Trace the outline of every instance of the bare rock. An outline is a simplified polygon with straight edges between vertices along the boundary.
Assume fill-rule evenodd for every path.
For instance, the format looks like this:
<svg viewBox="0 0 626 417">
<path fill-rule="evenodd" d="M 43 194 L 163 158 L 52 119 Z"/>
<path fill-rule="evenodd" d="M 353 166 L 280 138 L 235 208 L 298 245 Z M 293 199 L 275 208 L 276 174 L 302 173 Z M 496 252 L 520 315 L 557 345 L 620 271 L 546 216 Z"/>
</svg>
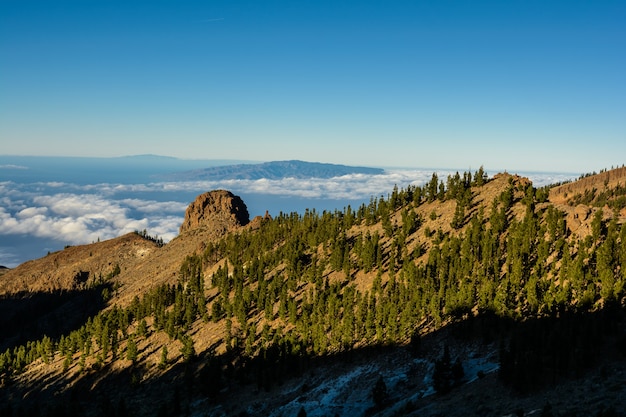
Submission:
<svg viewBox="0 0 626 417">
<path fill-rule="evenodd" d="M 261 228 L 261 226 L 271 220 L 272 220 L 272 216 L 270 215 L 268 211 L 267 210 L 264 216 L 257 216 L 249 223 L 248 227 L 252 230 L 257 230 Z"/>
<path fill-rule="evenodd" d="M 249 214 L 246 206 L 242 199 L 228 191 L 224 190 L 215 190 L 199 195 L 189 206 L 186 211 L 184 220 L 180 228 L 180 234 L 199 228 L 206 228 L 217 234 L 221 235 L 245 225 L 249 223 Z"/>
<path fill-rule="evenodd" d="M 575 209 L 574 213 L 575 217 L 576 218 L 580 220 L 581 222 L 587 220 L 591 211 L 589 207 L 585 205 L 579 204 Z"/>
</svg>

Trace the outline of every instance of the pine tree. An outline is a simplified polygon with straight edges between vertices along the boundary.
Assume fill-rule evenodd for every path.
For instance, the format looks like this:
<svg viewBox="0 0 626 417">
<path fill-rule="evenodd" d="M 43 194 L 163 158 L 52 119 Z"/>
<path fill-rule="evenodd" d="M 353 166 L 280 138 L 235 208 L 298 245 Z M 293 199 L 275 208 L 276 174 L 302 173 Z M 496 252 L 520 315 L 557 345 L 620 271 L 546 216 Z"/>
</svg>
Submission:
<svg viewBox="0 0 626 417">
<path fill-rule="evenodd" d="M 458 358 L 453 364 L 451 361 L 449 350 L 446 344 L 441 358 L 435 362 L 435 368 L 433 374 L 433 385 L 435 390 L 440 394 L 448 393 L 452 388 L 460 382 L 464 375 L 463 366 Z"/>
<path fill-rule="evenodd" d="M 375 384 L 372 390 L 371 395 L 374 402 L 377 407 L 381 407 L 387 402 L 388 396 L 387 387 L 383 379 L 382 375 L 380 375 Z"/>
<path fill-rule="evenodd" d="M 147 323 L 145 319 L 146 318 L 142 318 L 138 325 L 136 333 L 138 337 L 144 338 L 147 334 Z"/>
<path fill-rule="evenodd" d="M 185 362 L 189 362 L 195 358 L 196 353 L 193 340 L 190 335 L 183 335 L 181 338 L 182 345 L 181 349 L 181 353 Z"/>
<path fill-rule="evenodd" d="M 161 350 L 160 360 L 158 366 L 160 369 L 164 369 L 167 367 L 168 361 L 168 351 L 166 346 L 163 346 Z"/>
<path fill-rule="evenodd" d="M 129 335 L 127 342 L 126 353 L 126 358 L 132 362 L 136 362 L 138 355 L 138 350 L 134 335 Z"/>
</svg>

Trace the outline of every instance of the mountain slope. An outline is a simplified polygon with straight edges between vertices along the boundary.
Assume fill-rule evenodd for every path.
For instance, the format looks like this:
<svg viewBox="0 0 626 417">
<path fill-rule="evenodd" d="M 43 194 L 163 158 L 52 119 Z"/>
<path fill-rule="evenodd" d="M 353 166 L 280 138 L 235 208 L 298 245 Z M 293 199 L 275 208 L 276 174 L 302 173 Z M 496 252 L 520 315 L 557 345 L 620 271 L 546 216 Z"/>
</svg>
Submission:
<svg viewBox="0 0 626 417">
<path fill-rule="evenodd" d="M 4 395 L 16 401 L 27 394 L 33 404 L 44 404 L 54 395 L 107 399 L 100 405 L 77 400 L 75 410 L 59 405 L 66 415 L 122 414 L 123 409 L 150 416 L 161 410 L 168 415 L 197 414 L 296 414 L 301 406 L 312 416 L 316 400 L 322 413 L 400 415 L 418 410 L 420 415 L 464 415 L 453 408 L 455 392 L 467 392 L 464 382 L 476 380 L 475 385 L 495 384 L 497 391 L 528 411 L 543 407 L 548 394 L 523 402 L 513 394 L 551 387 L 603 365 L 605 380 L 611 383 L 596 396 L 616 409 L 622 396 L 624 329 L 624 279 L 626 230 L 623 213 L 586 205 L 586 216 L 572 217 L 583 209 L 554 199 L 551 189 L 535 189 L 527 179 L 503 173 L 488 180 L 481 171 L 439 179 L 436 175 L 424 186 L 392 191 L 388 197 L 344 212 L 292 214 L 235 224 L 223 233 L 204 225 L 184 231 L 182 235 L 104 281 L 112 288 L 99 313 L 67 336 L 16 347 L 0 356 Z M 380 373 L 389 391 L 376 402 L 371 395 Z M 577 413 L 598 412 L 598 405 L 576 401 Z M 484 403 L 493 412 L 511 413 L 516 410 Z M 460 376 L 451 371 L 456 358 L 465 374 Z M 342 384 L 355 384 L 354 395 L 337 387 Z M 449 347 L 451 358 L 444 361 L 444 345 Z M 16 303 L 20 300 L 6 296 L 4 302 Z"/>
<path fill-rule="evenodd" d="M 257 164 L 242 164 L 212 167 L 184 172 L 169 174 L 167 178 L 173 180 L 211 180 L 216 181 L 220 180 L 241 179 L 252 180 L 265 179 L 274 180 L 286 178 L 296 178 L 300 179 L 313 178 L 329 178 L 352 174 L 363 174 L 372 175 L 381 174 L 385 171 L 379 168 L 357 167 L 334 164 L 289 160 L 291 161 L 276 161 Z"/>
</svg>

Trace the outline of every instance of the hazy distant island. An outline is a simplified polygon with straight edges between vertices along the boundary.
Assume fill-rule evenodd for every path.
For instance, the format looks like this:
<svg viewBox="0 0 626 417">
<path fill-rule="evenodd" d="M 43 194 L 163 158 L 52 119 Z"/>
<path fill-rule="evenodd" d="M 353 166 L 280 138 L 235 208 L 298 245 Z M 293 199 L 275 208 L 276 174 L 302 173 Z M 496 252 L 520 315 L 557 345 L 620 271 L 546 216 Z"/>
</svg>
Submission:
<svg viewBox="0 0 626 417">
<path fill-rule="evenodd" d="M 384 173 L 384 169 L 378 168 L 349 166 L 336 164 L 313 162 L 308 162 L 297 160 L 289 160 L 287 161 L 276 161 L 254 164 L 239 164 L 223 166 L 215 166 L 207 168 L 174 173 L 163 175 L 164 179 L 179 181 L 200 180 L 217 180 L 238 179 L 255 180 L 264 178 L 269 179 L 295 178 L 299 179 L 314 178 L 330 178 L 353 174 L 375 175 Z"/>
</svg>

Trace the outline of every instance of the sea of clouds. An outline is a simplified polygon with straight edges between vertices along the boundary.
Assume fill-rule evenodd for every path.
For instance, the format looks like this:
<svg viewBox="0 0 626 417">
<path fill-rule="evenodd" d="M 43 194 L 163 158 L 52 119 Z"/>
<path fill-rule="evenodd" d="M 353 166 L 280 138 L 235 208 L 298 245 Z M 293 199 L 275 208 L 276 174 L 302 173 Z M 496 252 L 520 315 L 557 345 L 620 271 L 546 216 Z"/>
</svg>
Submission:
<svg viewBox="0 0 626 417">
<path fill-rule="evenodd" d="M 186 207 L 198 194 L 215 189 L 227 189 L 241 196 L 246 203 L 251 216 L 264 214 L 267 209 L 273 216 L 281 212 L 303 211 L 306 207 L 319 211 L 341 209 L 350 204 L 354 207 L 362 203 L 367 203 L 372 197 L 387 196 L 395 185 L 402 188 L 412 185 L 421 186 L 432 178 L 433 170 L 405 169 L 388 171 L 379 175 L 354 174 L 327 179 L 301 179 L 287 178 L 281 179 L 163 182 L 153 182 L 137 184 L 104 183 L 82 184 L 54 181 L 25 182 L 0 181 L 0 265 L 11 267 L 32 258 L 44 256 L 46 252 L 62 249 L 66 245 L 84 244 L 112 238 L 137 230 L 146 230 L 151 236 L 159 236 L 167 242 L 177 235 Z M 527 173 L 536 186 L 574 179 L 577 175 L 569 174 Z M 457 170 L 437 170 L 438 177 L 443 180 Z M 4 166 L 0 170 L 11 170 L 19 168 Z"/>
</svg>

